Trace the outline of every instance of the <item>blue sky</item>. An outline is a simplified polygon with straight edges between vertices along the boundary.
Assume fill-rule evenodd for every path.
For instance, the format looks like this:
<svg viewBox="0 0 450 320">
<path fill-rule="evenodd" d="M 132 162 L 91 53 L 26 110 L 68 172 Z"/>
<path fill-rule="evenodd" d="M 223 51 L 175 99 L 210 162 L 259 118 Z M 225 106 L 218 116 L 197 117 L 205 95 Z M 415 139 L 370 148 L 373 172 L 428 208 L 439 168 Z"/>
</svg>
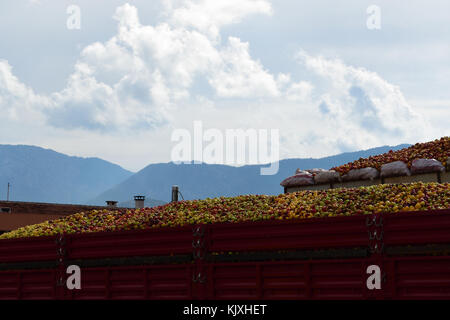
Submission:
<svg viewBox="0 0 450 320">
<path fill-rule="evenodd" d="M 203 120 L 203 127 L 223 130 L 237 128 L 280 129 L 281 157 L 316 157 L 378 146 L 431 140 L 449 134 L 450 102 L 449 80 L 450 74 L 450 1 L 337 1 L 238 0 L 84 1 L 17 0 L 0 2 L 0 107 L 1 113 L 0 144 L 34 144 L 72 155 L 100 157 L 136 171 L 150 163 L 170 161 L 171 133 L 178 128 L 191 129 L 194 120 Z M 80 9 L 80 29 L 67 29 L 67 7 L 77 5 Z M 366 23 L 370 15 L 366 11 L 371 4 L 380 8 L 380 29 L 369 30 Z"/>
</svg>

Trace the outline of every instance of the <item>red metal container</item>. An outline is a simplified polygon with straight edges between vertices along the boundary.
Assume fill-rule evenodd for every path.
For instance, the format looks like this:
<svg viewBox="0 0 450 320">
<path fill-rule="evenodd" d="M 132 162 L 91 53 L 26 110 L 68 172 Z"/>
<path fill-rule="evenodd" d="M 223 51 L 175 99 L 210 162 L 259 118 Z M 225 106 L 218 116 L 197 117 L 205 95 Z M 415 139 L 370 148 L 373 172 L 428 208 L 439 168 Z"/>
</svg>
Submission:
<svg viewBox="0 0 450 320">
<path fill-rule="evenodd" d="M 108 232 L 8 240 L 0 240 L 0 299 L 250 299 L 450 299 L 450 249 L 450 209 L 425 212 L 415 212 L 296 220 L 217 224 L 132 231 Z M 80 266 L 81 288 L 71 288 L 68 284 L 72 275 L 67 268 L 72 265 Z"/>
</svg>

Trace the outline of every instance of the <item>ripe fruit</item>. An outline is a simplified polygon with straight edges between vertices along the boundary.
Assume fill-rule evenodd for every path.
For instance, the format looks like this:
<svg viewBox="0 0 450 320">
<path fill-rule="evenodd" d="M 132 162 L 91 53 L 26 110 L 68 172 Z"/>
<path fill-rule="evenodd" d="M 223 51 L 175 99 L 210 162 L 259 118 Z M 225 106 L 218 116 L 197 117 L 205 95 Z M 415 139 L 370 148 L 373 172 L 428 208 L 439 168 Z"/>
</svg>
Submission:
<svg viewBox="0 0 450 320">
<path fill-rule="evenodd" d="M 333 189 L 317 191 L 303 191 L 275 196 L 257 195 L 246 195 L 227 198 L 223 197 L 211 199 L 176 202 L 153 208 L 110 211 L 107 209 L 78 213 L 64 218 L 24 227 L 1 235 L 0 239 L 41 236 L 50 235 L 108 231 L 142 229 L 181 226 L 192 224 L 205 224 L 225 222 L 234 222 L 287 219 L 303 219 L 316 217 L 341 216 L 367 214 L 380 212 L 391 213 L 406 211 L 445 209 L 450 208 L 450 183 L 419 183 L 390 185 L 384 184 L 359 188 L 343 189 Z"/>
<path fill-rule="evenodd" d="M 380 170 L 382 165 L 396 161 L 402 161 L 408 165 L 408 168 L 411 168 L 412 161 L 416 159 L 435 159 L 441 162 L 446 167 L 447 160 L 450 156 L 450 137 L 444 137 L 425 143 L 416 143 L 415 145 L 396 151 L 391 150 L 386 153 L 366 158 L 361 158 L 353 162 L 333 168 L 331 169 L 338 172 L 342 175 L 347 173 L 352 169 L 359 169 L 369 167 L 373 167 Z"/>
</svg>

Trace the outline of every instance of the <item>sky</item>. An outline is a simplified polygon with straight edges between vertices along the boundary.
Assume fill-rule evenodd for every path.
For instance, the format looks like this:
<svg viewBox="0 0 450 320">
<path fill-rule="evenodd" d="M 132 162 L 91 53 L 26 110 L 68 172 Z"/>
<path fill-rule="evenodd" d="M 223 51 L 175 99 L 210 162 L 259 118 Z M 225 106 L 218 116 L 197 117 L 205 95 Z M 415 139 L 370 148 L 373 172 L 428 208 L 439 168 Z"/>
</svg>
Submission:
<svg viewBox="0 0 450 320">
<path fill-rule="evenodd" d="M 175 143 L 172 139 L 173 132 L 180 129 L 193 130 L 195 121 L 201 121 L 203 128 L 225 132 L 230 129 L 279 130 L 280 159 L 299 157 L 319 157 L 380 146 L 429 141 L 449 134 L 450 104 L 450 1 L 441 0 L 378 1 L 350 0 L 335 1 L 245 0 L 161 0 L 157 1 L 81 0 L 64 1 L 44 0 L 0 1 L 0 144 L 20 144 L 35 145 L 71 155 L 103 158 L 135 172 L 152 163 L 169 162 Z"/>
</svg>

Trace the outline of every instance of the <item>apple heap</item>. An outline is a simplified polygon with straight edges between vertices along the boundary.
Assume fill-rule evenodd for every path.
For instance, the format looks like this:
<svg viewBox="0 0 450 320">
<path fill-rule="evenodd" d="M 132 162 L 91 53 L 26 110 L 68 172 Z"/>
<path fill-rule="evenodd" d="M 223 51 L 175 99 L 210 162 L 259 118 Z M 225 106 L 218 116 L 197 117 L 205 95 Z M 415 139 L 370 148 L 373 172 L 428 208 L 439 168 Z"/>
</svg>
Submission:
<svg viewBox="0 0 450 320">
<path fill-rule="evenodd" d="M 445 167 L 447 159 L 450 155 L 450 137 L 443 137 L 434 141 L 423 143 L 416 143 L 415 145 L 396 151 L 391 150 L 386 153 L 366 158 L 362 158 L 344 165 L 332 168 L 334 170 L 338 172 L 342 175 L 346 174 L 353 169 L 359 169 L 368 167 L 372 167 L 380 170 L 382 165 L 396 161 L 401 161 L 407 164 L 409 169 L 411 168 L 412 161 L 416 159 L 435 159 L 441 162 Z"/>
<path fill-rule="evenodd" d="M 223 197 L 203 200 L 181 201 L 152 208 L 120 210 L 116 211 L 105 209 L 79 213 L 59 219 L 23 227 L 1 235 L 0 239 L 12 238 L 46 236 L 61 234 L 142 229 L 226 222 L 237 222 L 282 219 L 300 219 L 320 217 L 343 216 L 378 213 L 382 212 L 389 213 L 404 211 L 415 211 L 445 209 L 450 208 L 450 183 L 426 183 L 418 182 L 409 184 L 384 184 L 358 188 L 344 188 L 314 191 L 302 191 L 275 196 L 259 195 L 245 195 L 234 197 Z"/>
</svg>

